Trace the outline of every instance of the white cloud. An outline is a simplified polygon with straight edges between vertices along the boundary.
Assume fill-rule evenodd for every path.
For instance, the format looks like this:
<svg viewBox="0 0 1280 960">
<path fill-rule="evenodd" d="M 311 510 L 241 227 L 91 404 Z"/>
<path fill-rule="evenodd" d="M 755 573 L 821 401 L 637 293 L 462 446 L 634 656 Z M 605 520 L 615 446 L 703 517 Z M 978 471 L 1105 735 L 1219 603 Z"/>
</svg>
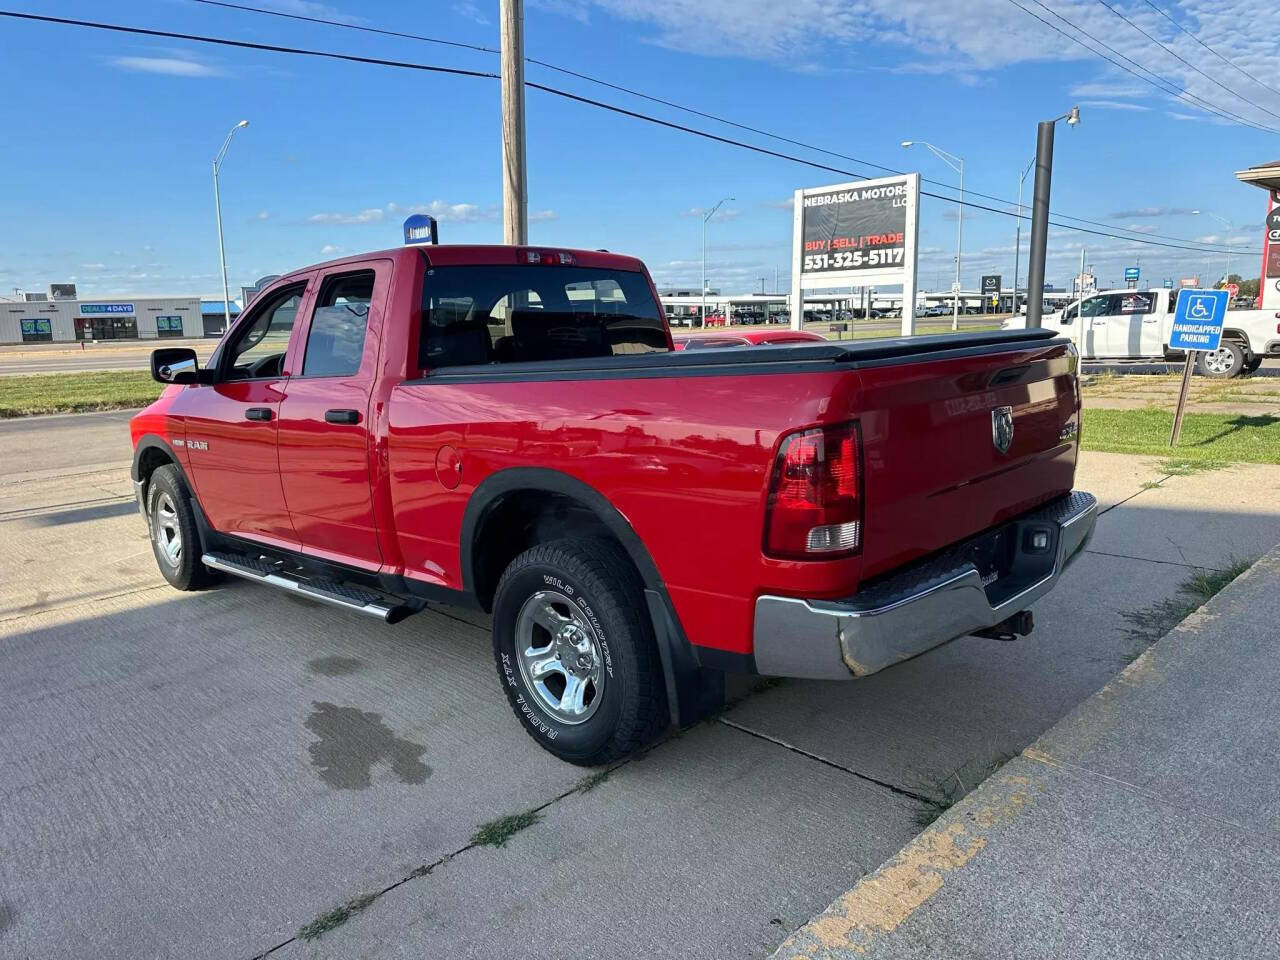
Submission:
<svg viewBox="0 0 1280 960">
<path fill-rule="evenodd" d="M 449 203 L 438 199 L 428 203 L 407 205 L 390 202 L 382 207 L 369 207 L 356 212 L 326 212 L 313 214 L 306 219 L 308 223 L 324 225 L 360 225 L 380 223 L 390 217 L 404 217 L 414 214 L 429 214 L 441 222 L 466 223 L 497 220 L 499 213 L 496 207 L 485 207 L 470 203 Z M 558 216 L 553 210 L 536 211 L 529 216 L 532 221 L 554 219 Z"/>
<path fill-rule="evenodd" d="M 269 220 L 271 215 L 269 211 L 264 210 L 258 212 L 253 219 L 259 222 Z"/>
<path fill-rule="evenodd" d="M 709 219 L 713 222 L 731 221 L 738 219 L 741 215 L 741 211 L 722 207 Z M 699 218 L 705 217 L 709 208 L 701 207 L 694 207 L 680 212 L 680 216 L 684 217 Z"/>
<path fill-rule="evenodd" d="M 1050 27 L 1007 0 L 967 0 L 963 3 L 940 3 L 934 0 L 705 0 L 695 4 L 683 0 L 531 0 L 539 9 L 585 21 L 596 11 L 639 25 L 638 38 L 675 51 L 701 56 L 737 57 L 767 61 L 796 70 L 816 64 L 848 62 L 869 45 L 901 52 L 901 61 L 886 68 L 898 72 L 944 72 L 951 79 L 966 82 L 1011 65 L 1046 61 L 1079 62 L 1088 69 L 1067 95 L 1095 100 L 1095 109 L 1134 109 L 1113 105 L 1135 99 L 1179 101 L 1175 119 L 1219 120 L 1195 105 L 1119 70 L 1073 39 L 1089 33 L 1189 94 L 1261 124 L 1280 127 L 1280 95 L 1217 62 L 1203 71 L 1235 91 L 1231 93 L 1187 65 L 1205 59 L 1201 40 L 1265 82 L 1275 76 L 1274 64 L 1280 55 L 1280 34 L 1271 30 L 1242 30 L 1240 24 L 1269 23 L 1274 17 L 1274 0 L 1182 0 L 1172 16 L 1190 32 L 1190 37 L 1146 3 L 1123 0 L 1111 5 L 1159 43 L 1154 43 L 1104 4 L 1089 0 L 1058 0 L 1049 8 L 1030 7 Z"/>
<path fill-rule="evenodd" d="M 330 255 L 337 254 L 342 252 L 342 248 L 333 244 L 326 244 L 321 247 L 320 252 L 323 255 Z"/>
<path fill-rule="evenodd" d="M 114 66 L 131 71 L 192 78 L 221 76 L 224 72 L 219 68 L 191 59 L 175 57 L 148 57 L 128 56 L 112 58 L 109 62 Z"/>
<path fill-rule="evenodd" d="M 1141 104 L 1123 101 L 1107 100 L 1081 100 L 1078 105 L 1085 109 L 1092 109 L 1149 112 L 1151 107 Z"/>
<path fill-rule="evenodd" d="M 487 25 L 491 22 L 481 11 L 475 0 L 459 0 L 453 4 L 454 11 L 461 16 L 471 20 L 482 25 Z"/>
<path fill-rule="evenodd" d="M 536 211 L 530 211 L 528 214 L 528 221 L 532 223 L 535 222 L 546 222 L 558 220 L 558 213 L 550 209 Z"/>
<path fill-rule="evenodd" d="M 1109 218 L 1116 219 L 1148 218 L 1190 215 L 1194 212 L 1191 208 L 1170 207 L 1158 206 L 1150 206 L 1130 209 L 1109 214 Z"/>
<path fill-rule="evenodd" d="M 1153 234 L 1159 232 L 1159 226 L 1155 224 L 1144 224 L 1132 223 L 1122 228 L 1129 232 L 1145 234 Z"/>
<path fill-rule="evenodd" d="M 307 218 L 309 223 L 331 225 L 350 225 L 376 223 L 381 222 L 385 216 L 384 210 L 379 207 L 365 209 L 356 213 L 316 213 Z"/>
</svg>

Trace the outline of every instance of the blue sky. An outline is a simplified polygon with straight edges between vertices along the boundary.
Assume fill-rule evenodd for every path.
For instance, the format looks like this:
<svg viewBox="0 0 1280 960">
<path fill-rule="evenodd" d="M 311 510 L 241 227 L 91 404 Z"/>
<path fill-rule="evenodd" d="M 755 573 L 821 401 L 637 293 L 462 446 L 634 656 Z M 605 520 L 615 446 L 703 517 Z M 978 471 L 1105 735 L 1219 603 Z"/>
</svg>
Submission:
<svg viewBox="0 0 1280 960">
<path fill-rule="evenodd" d="M 230 126 L 245 117 L 222 172 L 223 211 L 231 286 L 337 255 L 396 245 L 403 217 L 414 208 L 435 212 L 447 242 L 500 241 L 499 91 L 497 81 L 437 75 L 48 25 L 3 21 L 0 229 L 0 295 L 73 279 L 84 293 L 215 293 L 220 289 L 209 163 Z M 901 150 L 901 139 L 929 140 L 965 158 L 968 188 L 1013 201 L 1019 172 L 1034 153 L 1035 123 L 1080 104 L 1084 123 L 1058 129 L 1053 209 L 1159 238 L 1191 238 L 1259 250 L 1265 195 L 1234 180 L 1233 171 L 1280 157 L 1280 136 L 1222 120 L 1162 93 L 1080 49 L 1006 0 L 945 4 L 930 0 L 526 0 L 526 55 L 842 153 L 952 184 L 954 173 L 923 149 Z M 787 284 L 793 190 L 848 178 L 707 141 L 531 91 L 527 103 L 531 238 L 534 243 L 627 251 L 643 256 L 660 285 L 698 285 L 701 211 L 732 195 L 708 230 L 708 283 L 731 291 Z M 492 55 L 169 0 L 91 2 L 8 0 L 5 9 L 478 69 L 497 69 Z M 1209 54 L 1143 0 L 1111 4 L 1209 76 L 1197 73 L 1092 0 L 1024 0 L 1047 20 L 1049 8 L 1190 93 L 1266 126 L 1280 127 L 1280 96 Z M 251 5 L 497 47 L 497 0 L 454 2 L 243 0 Z M 1156 0 L 1158 6 L 1244 70 L 1279 88 L 1271 5 L 1261 0 Z M 1145 281 L 1224 269 L 1225 254 L 1189 253 L 1054 229 L 1046 279 L 1062 285 L 1077 271 L 1081 243 L 1103 281 L 1119 283 L 1123 267 L 1140 259 Z M 527 78 L 843 168 L 866 170 L 530 65 Z M 965 212 L 965 285 L 988 271 L 1012 276 L 1015 221 L 1006 215 Z M 921 208 L 921 285 L 949 284 L 955 240 L 955 205 L 926 198 Z M 1259 255 L 1236 255 L 1232 270 L 1256 277 Z"/>
</svg>

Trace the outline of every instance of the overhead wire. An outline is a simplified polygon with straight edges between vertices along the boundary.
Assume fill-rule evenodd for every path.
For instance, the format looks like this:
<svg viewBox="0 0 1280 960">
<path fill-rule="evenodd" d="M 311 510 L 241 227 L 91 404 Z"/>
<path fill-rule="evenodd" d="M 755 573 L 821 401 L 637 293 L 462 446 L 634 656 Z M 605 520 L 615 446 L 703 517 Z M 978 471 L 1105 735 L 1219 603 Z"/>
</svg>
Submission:
<svg viewBox="0 0 1280 960">
<path fill-rule="evenodd" d="M 844 160 L 893 175 L 903 175 L 905 171 L 749 125 L 582 72 L 537 58 L 525 56 L 526 62 L 660 105 L 807 150 Z M 225 0 L 191 0 L 199 4 L 360 32 L 462 48 L 481 53 L 496 55 L 501 52 L 494 48 L 436 37 L 325 18 L 281 11 Z M 1051 210 L 1051 214 L 1061 219 L 1107 229 L 1136 237 L 1146 236 L 1144 232 L 1092 219 Z M 966 193 L 992 202 L 1014 206 L 1014 201 L 970 189 Z M 948 190 L 958 189 L 949 183 L 922 176 L 921 181 Z M 1190 238 L 1168 237 L 1171 242 L 1197 244 L 1202 242 Z M 1222 244 L 1223 248 L 1232 249 L 1230 245 Z M 1025 213 L 1022 219 L 1031 219 Z"/>
<path fill-rule="evenodd" d="M 500 75 L 493 72 L 311 49 L 133 26 L 0 10 L 0 17 L 43 23 L 87 28 L 119 33 L 182 40 L 213 45 L 382 66 L 475 78 L 500 79 Z M 863 177 L 858 173 L 674 122 L 543 84 L 527 81 L 525 86 L 562 98 L 730 146 L 846 176 Z M 1163 247 L 1197 253 L 1252 252 L 1233 246 L 1225 250 L 1211 249 L 1205 245 L 1189 246 L 1146 237 L 1130 237 L 1107 231 L 1086 228 L 1050 220 L 1051 225 L 1063 229 L 1139 244 Z M 1016 212 L 921 190 L 921 196 L 1016 218 Z"/>
</svg>

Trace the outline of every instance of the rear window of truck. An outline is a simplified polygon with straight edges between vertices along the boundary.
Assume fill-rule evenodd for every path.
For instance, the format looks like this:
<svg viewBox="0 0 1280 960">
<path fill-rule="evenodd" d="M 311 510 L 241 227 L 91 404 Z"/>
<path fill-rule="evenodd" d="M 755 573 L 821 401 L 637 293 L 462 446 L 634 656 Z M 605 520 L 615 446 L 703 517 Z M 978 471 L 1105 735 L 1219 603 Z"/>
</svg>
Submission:
<svg viewBox="0 0 1280 960">
<path fill-rule="evenodd" d="M 530 361 L 548 361 L 668 351 L 668 340 L 662 316 L 644 274 L 582 267 L 540 265 L 426 267 L 418 364 L 423 368 Z"/>
</svg>

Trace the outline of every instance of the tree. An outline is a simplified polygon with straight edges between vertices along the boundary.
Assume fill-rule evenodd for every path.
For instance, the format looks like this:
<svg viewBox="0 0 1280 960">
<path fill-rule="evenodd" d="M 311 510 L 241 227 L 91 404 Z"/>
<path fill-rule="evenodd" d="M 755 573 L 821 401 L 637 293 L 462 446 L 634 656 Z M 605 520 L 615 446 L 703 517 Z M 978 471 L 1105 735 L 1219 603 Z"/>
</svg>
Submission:
<svg viewBox="0 0 1280 960">
<path fill-rule="evenodd" d="M 1255 299 L 1259 296 L 1261 279 L 1255 278 L 1249 280 L 1239 281 L 1239 296 Z"/>
</svg>

